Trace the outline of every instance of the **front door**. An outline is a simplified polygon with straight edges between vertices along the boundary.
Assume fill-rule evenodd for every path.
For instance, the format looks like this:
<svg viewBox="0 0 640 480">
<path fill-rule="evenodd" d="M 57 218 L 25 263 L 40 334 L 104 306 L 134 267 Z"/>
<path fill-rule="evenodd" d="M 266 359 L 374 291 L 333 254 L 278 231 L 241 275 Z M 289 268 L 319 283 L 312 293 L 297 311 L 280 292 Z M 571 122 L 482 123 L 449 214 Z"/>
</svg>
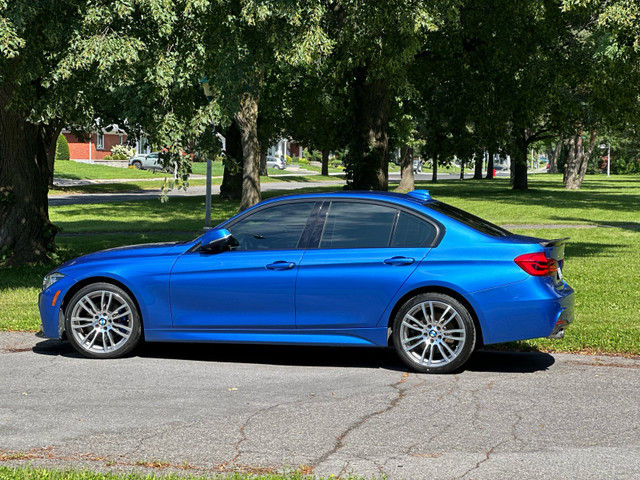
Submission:
<svg viewBox="0 0 640 480">
<path fill-rule="evenodd" d="M 251 212 L 226 226 L 239 244 L 234 250 L 217 253 L 189 252 L 179 258 L 172 269 L 170 283 L 172 316 L 174 328 L 223 329 L 266 329 L 293 328 L 295 324 L 295 284 L 299 265 L 305 251 L 299 245 L 315 202 L 297 202 L 289 204 L 281 204 Z"/>
</svg>

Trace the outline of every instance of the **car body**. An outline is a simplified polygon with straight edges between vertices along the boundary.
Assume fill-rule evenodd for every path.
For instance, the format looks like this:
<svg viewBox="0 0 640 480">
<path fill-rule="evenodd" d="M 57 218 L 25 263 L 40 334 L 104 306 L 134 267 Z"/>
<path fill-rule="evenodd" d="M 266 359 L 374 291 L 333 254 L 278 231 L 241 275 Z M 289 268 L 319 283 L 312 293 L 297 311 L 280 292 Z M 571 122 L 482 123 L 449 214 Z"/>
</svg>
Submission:
<svg viewBox="0 0 640 480">
<path fill-rule="evenodd" d="M 137 169 L 156 170 L 160 170 L 164 169 L 164 166 L 160 160 L 159 156 L 159 152 L 152 152 L 154 153 L 142 154 L 137 154 L 129 160 L 129 165 L 134 167 Z"/>
<path fill-rule="evenodd" d="M 478 346 L 539 337 L 560 337 L 573 318 L 574 292 L 562 278 L 565 240 L 546 240 L 513 234 L 484 220 L 431 198 L 426 190 L 404 194 L 384 192 L 345 192 L 293 195 L 267 200 L 237 215 L 192 241 L 115 248 L 79 257 L 58 267 L 45 277 L 39 305 L 45 337 L 69 339 L 76 349 L 89 357 L 106 358 L 125 355 L 144 337 L 145 341 L 294 344 L 309 345 L 394 346 L 402 360 L 414 371 L 443 374 L 460 368 Z"/>
<path fill-rule="evenodd" d="M 281 158 L 276 156 L 267 156 L 267 167 L 269 168 L 273 168 L 281 170 L 285 169 L 287 165 L 285 161 Z"/>
<path fill-rule="evenodd" d="M 422 172 L 423 164 L 422 160 L 420 159 L 414 159 L 413 162 L 413 168 L 414 174 L 420 173 Z"/>
</svg>

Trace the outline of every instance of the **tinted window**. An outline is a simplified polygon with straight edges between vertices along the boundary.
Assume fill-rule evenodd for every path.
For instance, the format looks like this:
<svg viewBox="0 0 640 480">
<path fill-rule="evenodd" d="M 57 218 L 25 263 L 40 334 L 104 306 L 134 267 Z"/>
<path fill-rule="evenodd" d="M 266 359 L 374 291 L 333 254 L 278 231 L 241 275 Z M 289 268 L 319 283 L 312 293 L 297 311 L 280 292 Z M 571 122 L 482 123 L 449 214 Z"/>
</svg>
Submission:
<svg viewBox="0 0 640 480">
<path fill-rule="evenodd" d="M 480 232 L 492 236 L 500 237 L 503 236 L 511 236 L 510 232 L 498 226 L 464 211 L 450 205 L 438 201 L 434 201 L 425 204 L 425 206 L 444 214 Z"/>
<path fill-rule="evenodd" d="M 373 204 L 344 202 L 333 202 L 330 207 L 320 241 L 320 248 L 359 248 L 388 247 L 397 211 L 392 208 Z"/>
<path fill-rule="evenodd" d="M 228 228 L 232 235 L 240 243 L 236 250 L 261 250 L 296 249 L 314 204 L 314 202 L 301 202 L 269 207 L 258 211 L 242 219 Z"/>
<path fill-rule="evenodd" d="M 404 212 L 400 212 L 392 244 L 393 247 L 426 247 L 431 245 L 436 235 L 436 228 L 429 223 L 417 217 Z"/>
</svg>

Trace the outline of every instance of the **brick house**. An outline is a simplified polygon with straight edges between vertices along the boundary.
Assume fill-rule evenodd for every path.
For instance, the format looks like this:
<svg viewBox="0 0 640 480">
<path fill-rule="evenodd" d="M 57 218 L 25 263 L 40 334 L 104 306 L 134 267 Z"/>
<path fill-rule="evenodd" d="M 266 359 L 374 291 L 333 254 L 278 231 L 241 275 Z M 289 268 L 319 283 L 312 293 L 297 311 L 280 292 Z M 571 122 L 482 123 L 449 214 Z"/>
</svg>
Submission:
<svg viewBox="0 0 640 480">
<path fill-rule="evenodd" d="M 61 132 L 69 144 L 70 160 L 92 161 L 104 159 L 105 156 L 110 154 L 113 146 L 126 143 L 127 137 L 125 132 L 115 126 L 109 131 L 103 128 L 101 132 L 94 132 L 86 139 L 78 139 L 74 134 L 67 130 Z"/>
</svg>

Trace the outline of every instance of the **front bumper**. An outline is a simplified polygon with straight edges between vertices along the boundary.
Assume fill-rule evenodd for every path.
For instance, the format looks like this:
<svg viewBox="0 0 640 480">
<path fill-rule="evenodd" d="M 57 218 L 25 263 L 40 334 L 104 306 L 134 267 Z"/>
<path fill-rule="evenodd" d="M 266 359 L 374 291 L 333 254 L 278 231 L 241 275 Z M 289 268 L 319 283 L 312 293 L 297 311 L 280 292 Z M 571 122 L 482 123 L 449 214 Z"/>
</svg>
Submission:
<svg viewBox="0 0 640 480">
<path fill-rule="evenodd" d="M 40 312 L 42 332 L 46 338 L 62 338 L 64 330 L 64 319 L 63 312 L 61 308 L 66 294 L 74 283 L 74 280 L 68 277 L 64 277 L 46 290 L 39 293 L 38 298 L 38 307 Z"/>
</svg>

